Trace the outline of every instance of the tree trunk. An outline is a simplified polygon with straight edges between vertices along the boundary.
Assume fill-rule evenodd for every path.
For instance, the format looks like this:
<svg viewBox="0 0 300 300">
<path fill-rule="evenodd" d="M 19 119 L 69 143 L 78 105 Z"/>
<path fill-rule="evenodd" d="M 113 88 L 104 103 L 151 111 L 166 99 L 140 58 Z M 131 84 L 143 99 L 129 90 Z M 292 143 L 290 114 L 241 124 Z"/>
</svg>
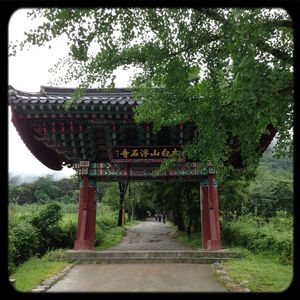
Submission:
<svg viewBox="0 0 300 300">
<path fill-rule="evenodd" d="M 182 208 L 180 204 L 180 199 L 181 195 L 179 195 L 176 199 L 175 212 L 177 224 L 176 225 L 178 226 L 178 230 L 183 231 L 185 230 L 184 222 L 183 219 Z"/>
<path fill-rule="evenodd" d="M 134 205 L 132 205 L 131 215 L 131 219 L 129 220 L 133 221 L 134 217 Z"/>
<path fill-rule="evenodd" d="M 118 224 L 118 226 L 122 226 L 122 209 L 119 209 L 118 220 L 117 226 Z M 122 206 L 121 201 L 120 199 L 120 208 Z"/>
<path fill-rule="evenodd" d="M 119 213 L 118 217 L 118 221 L 117 225 L 119 226 L 123 226 L 125 223 L 125 206 L 124 201 L 126 192 L 128 185 L 128 183 L 119 182 L 120 200 Z"/>
<path fill-rule="evenodd" d="M 191 235 L 192 221 L 193 217 L 192 210 L 192 203 L 190 195 L 190 189 L 189 189 L 187 190 L 186 191 L 187 201 L 189 213 L 189 222 L 187 228 L 187 235 L 189 236 Z"/>
</svg>

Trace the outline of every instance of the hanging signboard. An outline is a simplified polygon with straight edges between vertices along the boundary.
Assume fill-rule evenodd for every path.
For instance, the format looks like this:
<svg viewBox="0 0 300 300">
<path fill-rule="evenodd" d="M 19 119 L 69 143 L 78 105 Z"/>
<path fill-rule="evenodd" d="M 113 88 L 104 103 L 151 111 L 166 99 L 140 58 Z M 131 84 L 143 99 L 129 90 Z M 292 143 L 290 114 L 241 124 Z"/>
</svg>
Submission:
<svg viewBox="0 0 300 300">
<path fill-rule="evenodd" d="M 128 159 L 137 160 L 160 159 L 162 160 L 170 157 L 171 156 L 175 156 L 179 153 L 180 149 L 180 147 L 161 146 L 153 147 L 134 147 L 130 146 L 126 147 L 121 147 L 117 146 L 119 147 L 112 147 L 112 149 L 113 159 L 122 160 L 130 160 Z"/>
</svg>

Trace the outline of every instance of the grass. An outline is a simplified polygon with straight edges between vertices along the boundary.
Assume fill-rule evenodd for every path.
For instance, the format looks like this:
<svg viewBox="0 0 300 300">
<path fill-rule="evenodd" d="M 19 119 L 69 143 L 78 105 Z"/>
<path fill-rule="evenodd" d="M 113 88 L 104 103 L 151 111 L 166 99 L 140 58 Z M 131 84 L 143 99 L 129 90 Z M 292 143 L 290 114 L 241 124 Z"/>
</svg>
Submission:
<svg viewBox="0 0 300 300">
<path fill-rule="evenodd" d="M 293 274 L 293 267 L 290 265 L 285 265 L 281 264 L 275 259 L 262 254 L 254 254 L 249 251 L 244 251 L 245 257 L 238 259 L 234 259 L 222 263 L 224 269 L 231 278 L 237 283 L 242 283 L 244 287 L 249 288 L 251 292 L 281 292 L 287 289 L 292 282 Z"/>
<path fill-rule="evenodd" d="M 16 280 L 16 290 L 22 292 L 29 292 L 41 283 L 46 279 L 51 277 L 68 265 L 67 261 L 64 257 L 64 249 L 59 249 L 47 252 L 42 258 L 34 257 L 31 258 L 17 268 L 16 272 L 9 277 Z M 104 239 L 100 246 L 96 247 L 96 250 L 103 250 L 114 246 L 121 242 L 128 228 L 139 223 L 140 222 L 135 220 L 127 223 L 124 227 L 114 227 L 106 231 Z M 64 217 L 66 220 L 73 219 L 72 213 Z"/>
<path fill-rule="evenodd" d="M 224 269 L 232 280 L 236 283 L 241 284 L 241 286 L 249 288 L 251 292 L 281 292 L 287 289 L 292 282 L 293 274 L 293 266 L 280 263 L 279 258 L 273 255 L 270 255 L 258 253 L 253 253 L 245 248 L 225 247 L 230 251 L 239 252 L 243 253 L 244 257 L 237 259 L 232 259 L 222 263 Z M 178 231 L 176 234 L 176 238 L 183 243 L 197 249 L 201 248 L 201 237 L 200 233 L 192 233 L 189 238 L 186 233 Z M 219 281 L 223 283 L 217 274 L 216 275 Z"/>
<path fill-rule="evenodd" d="M 120 243 L 122 240 L 128 228 L 139 223 L 139 221 L 134 220 L 129 222 L 124 226 L 122 227 L 114 227 L 110 229 L 107 231 L 103 240 L 100 245 L 96 247 L 96 250 L 104 250 L 112 247 Z"/>
<path fill-rule="evenodd" d="M 66 249 L 57 249 L 52 251 L 48 251 L 42 258 L 34 257 L 29 259 L 21 265 L 17 267 L 15 272 L 9 277 L 16 280 L 16 287 L 17 291 L 24 292 L 30 291 L 41 283 L 46 279 L 51 277 L 65 267 L 68 263 L 64 255 Z M 134 221 L 128 222 L 124 227 L 116 227 L 116 213 L 112 211 L 109 207 L 98 205 L 99 207 L 100 214 L 97 215 L 97 226 L 99 225 L 103 235 L 103 239 L 100 246 L 96 247 L 96 250 L 103 250 L 119 244 L 124 236 L 128 227 L 138 224 L 140 221 Z M 43 205 L 10 205 L 10 211 L 9 209 L 10 218 L 25 218 L 35 213 L 43 207 Z M 75 205 L 63 205 L 64 210 L 62 219 L 60 222 L 60 227 L 66 227 L 66 230 L 76 229 L 77 221 L 77 212 L 74 212 Z"/>
<path fill-rule="evenodd" d="M 107 231 L 105 236 L 103 240 L 100 245 L 96 247 L 96 250 L 104 250 L 114 246 L 118 244 L 122 239 L 126 231 L 127 230 L 123 227 L 115 227 L 113 228 L 112 228 Z"/>
<path fill-rule="evenodd" d="M 187 232 L 178 231 L 176 234 L 176 238 L 181 242 L 186 245 L 193 247 L 194 249 L 198 249 L 201 248 L 201 234 L 197 232 L 198 233 L 191 233 L 191 235 L 189 236 L 185 233 Z"/>
<path fill-rule="evenodd" d="M 60 221 L 61 226 L 62 225 L 70 222 L 71 223 L 75 223 L 77 226 L 77 221 L 78 215 L 74 213 L 65 213 Z"/>
<path fill-rule="evenodd" d="M 20 266 L 17 269 L 15 273 L 11 275 L 11 279 L 12 278 L 16 280 L 16 290 L 22 292 L 26 292 L 30 291 L 41 283 L 47 278 L 54 276 L 54 275 L 65 267 L 66 267 L 68 263 L 64 261 L 51 261 L 47 259 L 43 258 L 32 257 Z"/>
</svg>

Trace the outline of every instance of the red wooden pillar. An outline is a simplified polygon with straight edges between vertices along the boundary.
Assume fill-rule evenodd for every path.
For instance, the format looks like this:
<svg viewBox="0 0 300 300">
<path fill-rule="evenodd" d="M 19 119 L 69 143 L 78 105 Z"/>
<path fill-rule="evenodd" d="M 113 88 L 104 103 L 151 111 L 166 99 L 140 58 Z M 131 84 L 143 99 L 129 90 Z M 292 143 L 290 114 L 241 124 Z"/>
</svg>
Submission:
<svg viewBox="0 0 300 300">
<path fill-rule="evenodd" d="M 217 186 L 215 178 L 215 174 L 212 170 L 210 163 L 208 166 L 208 178 L 200 181 L 200 198 L 201 220 L 202 248 L 208 250 L 220 250 L 221 248 L 220 226 L 219 223 L 219 210 L 218 201 Z"/>
<path fill-rule="evenodd" d="M 200 181 L 200 204 L 201 224 L 201 229 L 202 247 L 203 249 L 207 249 L 207 241 L 211 239 L 210 234 L 209 210 L 208 207 L 208 183 L 207 179 L 204 179 Z"/>
<path fill-rule="evenodd" d="M 89 179 L 87 175 L 82 175 L 81 177 L 82 179 L 80 183 L 80 187 L 79 204 L 78 215 L 77 234 L 77 238 L 74 245 L 74 250 L 90 250 L 94 248 L 95 242 L 95 237 L 96 215 L 96 184 L 94 180 Z"/>
</svg>

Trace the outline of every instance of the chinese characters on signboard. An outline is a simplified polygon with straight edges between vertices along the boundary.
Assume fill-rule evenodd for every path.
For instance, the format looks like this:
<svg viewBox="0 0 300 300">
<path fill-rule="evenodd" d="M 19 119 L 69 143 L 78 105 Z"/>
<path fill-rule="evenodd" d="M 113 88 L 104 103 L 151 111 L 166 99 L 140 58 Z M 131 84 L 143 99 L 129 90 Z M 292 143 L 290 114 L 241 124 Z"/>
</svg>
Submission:
<svg viewBox="0 0 300 300">
<path fill-rule="evenodd" d="M 172 155 L 172 156 L 176 156 L 177 155 L 179 151 L 179 147 L 113 147 L 113 158 L 116 159 L 163 159 L 167 158 Z"/>
</svg>

